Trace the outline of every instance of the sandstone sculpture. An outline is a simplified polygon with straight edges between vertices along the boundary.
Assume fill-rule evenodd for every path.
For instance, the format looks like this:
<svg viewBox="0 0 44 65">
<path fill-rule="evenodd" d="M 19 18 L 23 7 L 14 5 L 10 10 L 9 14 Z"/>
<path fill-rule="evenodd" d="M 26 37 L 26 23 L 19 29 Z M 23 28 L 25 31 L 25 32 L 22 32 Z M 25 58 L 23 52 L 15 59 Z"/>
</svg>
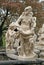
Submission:
<svg viewBox="0 0 44 65">
<path fill-rule="evenodd" d="M 25 60 L 33 59 L 37 57 L 36 53 L 34 53 L 34 46 L 36 37 L 35 34 L 34 30 L 36 26 L 36 17 L 33 17 L 33 14 L 31 6 L 29 6 L 25 8 L 23 13 L 22 14 L 15 23 L 13 21 L 9 26 L 9 28 L 6 34 L 6 52 L 8 56 L 14 59 Z"/>
<path fill-rule="evenodd" d="M 40 57 L 40 58 L 44 59 L 44 25 L 43 23 L 42 28 L 41 27 L 38 33 L 39 37 L 38 38 L 39 42 L 38 43 L 38 49 L 41 51 L 39 55 Z"/>
</svg>

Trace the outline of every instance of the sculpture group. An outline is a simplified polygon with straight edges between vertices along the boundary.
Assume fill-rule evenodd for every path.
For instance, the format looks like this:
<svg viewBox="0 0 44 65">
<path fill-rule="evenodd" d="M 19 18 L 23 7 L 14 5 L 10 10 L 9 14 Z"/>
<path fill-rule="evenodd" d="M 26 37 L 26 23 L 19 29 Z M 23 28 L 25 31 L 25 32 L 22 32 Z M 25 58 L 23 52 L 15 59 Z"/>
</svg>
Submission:
<svg viewBox="0 0 44 65">
<path fill-rule="evenodd" d="M 44 28 L 44 24 L 38 33 L 38 35 L 39 36 L 38 39 L 39 41 L 38 42 L 36 41 L 37 36 L 35 32 L 35 29 L 36 29 L 36 17 L 33 16 L 32 7 L 31 6 L 29 6 L 24 9 L 24 12 L 21 15 L 16 22 L 13 22 L 9 26 L 7 33 L 6 33 L 6 52 L 9 57 L 13 58 L 13 59 L 19 59 L 19 60 L 29 60 L 29 59 L 35 59 L 35 58 L 38 58 L 38 56 L 37 53 L 35 52 L 37 50 L 40 51 L 40 48 L 42 50 L 40 54 L 40 58 L 42 58 L 44 54 L 44 29 L 43 29 Z M 35 49 L 36 48 L 36 49 Z M 35 50 L 35 51 L 34 50 Z"/>
</svg>

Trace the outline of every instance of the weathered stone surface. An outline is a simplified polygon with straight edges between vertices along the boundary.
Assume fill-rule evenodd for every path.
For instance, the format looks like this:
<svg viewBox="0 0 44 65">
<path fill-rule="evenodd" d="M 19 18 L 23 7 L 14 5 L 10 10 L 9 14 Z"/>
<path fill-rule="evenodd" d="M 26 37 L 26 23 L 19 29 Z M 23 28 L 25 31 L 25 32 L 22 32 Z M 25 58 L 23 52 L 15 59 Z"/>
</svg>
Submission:
<svg viewBox="0 0 44 65">
<path fill-rule="evenodd" d="M 34 52 L 34 47 L 35 45 L 34 45 L 36 40 L 36 35 L 34 31 L 34 30 L 36 26 L 36 17 L 33 17 L 33 12 L 32 12 L 32 9 L 31 6 L 29 6 L 24 9 L 24 11 L 21 16 L 18 19 L 15 23 L 12 23 L 10 24 L 9 28 L 6 34 L 6 52 L 8 52 L 7 55 L 12 58 L 12 57 L 14 57 L 14 59 L 22 59 L 23 60 L 23 59 L 26 60 L 26 59 L 34 59 L 37 58 L 37 56 L 36 53 Z M 17 58 L 15 57 L 15 54 L 16 54 Z M 12 55 L 10 56 L 10 55 Z M 12 56 L 12 57 L 11 57 Z"/>
<path fill-rule="evenodd" d="M 38 43 L 38 48 L 41 52 L 40 53 L 40 58 L 43 58 L 44 60 L 44 23 L 41 29 L 40 27 L 40 29 L 38 33 L 39 37 L 38 38 L 39 42 Z"/>
</svg>

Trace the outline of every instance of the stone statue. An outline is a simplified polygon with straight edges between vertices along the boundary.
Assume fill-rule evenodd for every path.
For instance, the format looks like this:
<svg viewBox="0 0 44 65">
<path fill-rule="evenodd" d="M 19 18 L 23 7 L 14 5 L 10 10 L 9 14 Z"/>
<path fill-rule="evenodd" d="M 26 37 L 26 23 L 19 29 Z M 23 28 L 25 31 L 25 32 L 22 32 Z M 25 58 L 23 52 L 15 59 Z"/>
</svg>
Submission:
<svg viewBox="0 0 44 65">
<path fill-rule="evenodd" d="M 36 38 L 34 30 L 36 26 L 36 17 L 33 17 L 33 14 L 31 6 L 29 6 L 25 8 L 24 11 L 15 23 L 13 22 L 11 23 L 8 30 L 6 34 L 6 52 L 9 52 L 8 54 L 9 54 L 11 54 L 8 56 L 10 57 L 11 55 L 12 57 L 13 58 L 15 59 L 15 53 L 17 57 L 17 59 L 21 60 L 26 59 L 24 60 L 28 59 L 32 59 L 37 57 L 38 56 L 34 53 L 33 49 L 34 51 L 35 38 Z M 12 55 L 12 54 L 9 53 L 12 52 L 10 53 L 13 53 L 13 57 Z"/>
<path fill-rule="evenodd" d="M 44 59 L 44 25 L 43 23 L 42 28 L 41 27 L 38 33 L 39 37 L 38 38 L 39 42 L 38 43 L 38 49 L 41 51 L 39 55 L 40 55 L 40 58 Z"/>
</svg>

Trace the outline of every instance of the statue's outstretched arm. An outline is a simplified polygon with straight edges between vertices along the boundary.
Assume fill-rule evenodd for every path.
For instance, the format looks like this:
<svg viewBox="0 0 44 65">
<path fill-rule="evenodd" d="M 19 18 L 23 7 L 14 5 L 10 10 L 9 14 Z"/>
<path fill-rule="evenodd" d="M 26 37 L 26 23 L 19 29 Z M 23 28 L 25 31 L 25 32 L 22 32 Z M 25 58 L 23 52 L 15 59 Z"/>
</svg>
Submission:
<svg viewBox="0 0 44 65">
<path fill-rule="evenodd" d="M 21 21 L 24 14 L 24 12 L 23 12 L 16 22 L 17 23 L 19 23 Z"/>
</svg>

